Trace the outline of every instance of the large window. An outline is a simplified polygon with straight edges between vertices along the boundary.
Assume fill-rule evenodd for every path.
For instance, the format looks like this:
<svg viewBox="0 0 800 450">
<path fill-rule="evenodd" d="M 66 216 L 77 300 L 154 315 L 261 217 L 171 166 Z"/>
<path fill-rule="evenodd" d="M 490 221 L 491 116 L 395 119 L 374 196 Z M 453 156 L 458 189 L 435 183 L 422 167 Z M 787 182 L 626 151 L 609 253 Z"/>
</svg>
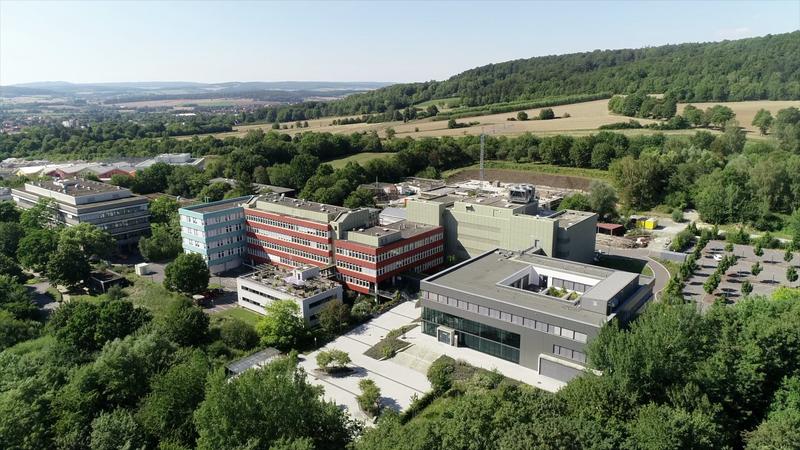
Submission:
<svg viewBox="0 0 800 450">
<path fill-rule="evenodd" d="M 423 332 L 432 336 L 436 336 L 436 328 L 441 325 L 458 330 L 458 341 L 460 345 L 510 361 L 519 363 L 520 335 L 466 319 L 428 308 L 423 308 L 422 318 L 423 322 Z"/>
</svg>

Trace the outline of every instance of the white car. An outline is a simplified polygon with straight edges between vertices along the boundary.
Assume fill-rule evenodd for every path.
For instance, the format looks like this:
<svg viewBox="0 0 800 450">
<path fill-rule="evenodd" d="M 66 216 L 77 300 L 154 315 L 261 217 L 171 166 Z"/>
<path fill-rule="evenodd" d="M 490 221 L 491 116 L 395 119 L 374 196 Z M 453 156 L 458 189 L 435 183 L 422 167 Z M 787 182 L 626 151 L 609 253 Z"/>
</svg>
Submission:
<svg viewBox="0 0 800 450">
<path fill-rule="evenodd" d="M 714 260 L 720 262 L 718 261 L 722 261 L 723 257 L 721 254 L 714 254 L 713 257 Z"/>
</svg>

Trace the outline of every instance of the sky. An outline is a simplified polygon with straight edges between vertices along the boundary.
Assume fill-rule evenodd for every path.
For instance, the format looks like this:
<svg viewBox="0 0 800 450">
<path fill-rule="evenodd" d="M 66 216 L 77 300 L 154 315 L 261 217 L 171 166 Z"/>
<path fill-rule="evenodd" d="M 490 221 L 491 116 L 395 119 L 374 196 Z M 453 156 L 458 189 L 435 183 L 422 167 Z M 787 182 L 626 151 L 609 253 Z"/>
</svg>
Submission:
<svg viewBox="0 0 800 450">
<path fill-rule="evenodd" d="M 137 1 L 44 2 L 0 0 L 0 85 L 39 81 L 100 82 L 139 81 L 380 81 L 403 82 L 445 79 L 467 69 L 491 63 L 543 55 L 618 48 L 633 48 L 673 43 L 714 41 L 788 32 L 800 29 L 800 1 L 658 2 L 654 1 L 586 2 L 499 2 L 457 1 L 289 2 Z"/>
</svg>

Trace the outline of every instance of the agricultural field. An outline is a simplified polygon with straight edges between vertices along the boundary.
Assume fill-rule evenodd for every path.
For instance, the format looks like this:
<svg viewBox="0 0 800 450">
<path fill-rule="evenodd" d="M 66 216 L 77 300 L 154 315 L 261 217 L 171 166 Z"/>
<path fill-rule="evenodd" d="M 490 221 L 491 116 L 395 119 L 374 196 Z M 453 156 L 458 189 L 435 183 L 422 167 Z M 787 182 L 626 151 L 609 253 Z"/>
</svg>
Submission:
<svg viewBox="0 0 800 450">
<path fill-rule="evenodd" d="M 800 107 L 800 101 L 773 101 L 763 100 L 761 101 L 728 102 L 723 104 L 732 109 L 736 115 L 736 119 L 743 128 L 751 135 L 758 134 L 757 128 L 751 125 L 757 111 L 764 109 L 770 111 L 774 117 L 778 110 L 790 107 Z M 709 102 L 707 103 L 692 103 L 692 105 L 703 110 L 720 103 Z M 682 114 L 686 104 L 678 104 L 678 113 Z"/>
<path fill-rule="evenodd" d="M 409 136 L 413 138 L 428 137 L 455 136 L 485 133 L 491 135 L 515 136 L 528 132 L 540 135 L 567 134 L 574 135 L 597 134 L 599 126 L 619 122 L 625 122 L 632 118 L 611 114 L 608 109 L 608 99 L 600 100 L 556 106 L 551 107 L 558 119 L 548 120 L 509 121 L 508 118 L 516 118 L 518 112 L 512 112 L 456 119 L 459 123 L 480 122 L 477 125 L 465 128 L 447 129 L 447 121 L 433 121 L 429 118 L 407 122 L 398 121 L 369 124 L 365 123 L 342 125 L 330 125 L 333 120 L 351 116 L 333 117 L 310 120 L 308 128 L 279 130 L 291 134 L 308 131 L 338 133 L 349 133 L 375 131 L 385 138 L 385 130 L 390 127 L 394 129 L 398 138 Z M 695 103 L 696 107 L 704 109 L 715 104 L 724 104 L 734 110 L 737 119 L 747 132 L 749 138 L 762 138 L 754 127 L 750 125 L 755 114 L 759 109 L 764 108 L 775 114 L 778 110 L 792 106 L 800 107 L 800 101 L 749 101 L 745 102 L 711 103 Z M 236 127 L 235 131 L 213 134 L 220 139 L 229 136 L 241 136 L 254 129 L 271 130 L 271 124 L 258 124 Z M 631 135 L 650 134 L 655 131 L 648 129 L 614 130 L 613 131 Z M 693 134 L 696 130 L 663 131 L 664 134 Z M 537 116 L 541 108 L 525 110 L 529 117 Z M 658 122 L 650 119 L 634 119 L 643 124 Z M 686 104 L 680 104 L 678 109 L 681 113 Z M 561 117 L 566 113 L 570 114 L 568 118 Z M 288 127 L 295 123 L 287 123 Z"/>
</svg>

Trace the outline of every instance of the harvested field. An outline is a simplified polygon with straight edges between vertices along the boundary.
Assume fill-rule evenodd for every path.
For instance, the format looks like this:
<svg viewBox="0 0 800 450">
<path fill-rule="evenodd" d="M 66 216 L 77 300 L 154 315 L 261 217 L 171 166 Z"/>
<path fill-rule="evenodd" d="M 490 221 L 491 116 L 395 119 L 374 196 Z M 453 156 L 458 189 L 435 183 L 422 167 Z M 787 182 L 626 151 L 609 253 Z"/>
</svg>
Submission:
<svg viewBox="0 0 800 450">
<path fill-rule="evenodd" d="M 692 103 L 693 106 L 704 110 L 712 106 L 720 104 L 730 107 L 736 115 L 736 119 L 742 127 L 751 134 L 759 134 L 758 130 L 751 125 L 753 119 L 757 111 L 761 109 L 765 109 L 770 111 L 774 117 L 778 110 L 790 107 L 800 107 L 800 101 L 770 101 L 765 100 L 761 101 L 725 102 Z M 682 113 L 686 105 L 684 104 L 678 104 L 678 112 Z"/>
<path fill-rule="evenodd" d="M 337 133 L 378 132 L 381 137 L 385 137 L 385 129 L 392 127 L 399 138 L 408 136 L 413 138 L 485 134 L 514 136 L 528 132 L 540 135 L 565 134 L 576 135 L 597 134 L 599 126 L 619 122 L 626 122 L 632 118 L 610 114 L 607 107 L 608 100 L 598 100 L 588 102 L 576 103 L 551 107 L 559 119 L 547 120 L 509 121 L 508 118 L 516 118 L 517 112 L 461 118 L 456 120 L 460 123 L 476 122 L 480 124 L 465 128 L 447 129 L 447 121 L 433 121 L 429 119 L 416 120 L 405 123 L 400 121 L 369 124 L 331 125 L 332 120 L 356 115 L 308 120 L 308 128 L 280 130 L 278 131 L 291 134 L 309 131 Z M 695 106 L 702 108 L 717 104 L 725 104 L 733 109 L 741 125 L 748 131 L 748 138 L 762 138 L 750 124 L 756 112 L 763 107 L 776 114 L 777 110 L 792 106 L 800 107 L 800 101 L 751 101 L 745 102 L 696 103 Z M 216 133 L 215 137 L 241 136 L 254 129 L 271 130 L 271 124 L 237 126 L 234 132 Z M 614 130 L 618 132 L 632 135 L 651 134 L 657 131 L 646 129 Z M 692 134 L 697 130 L 676 130 L 662 132 L 666 134 Z M 530 118 L 539 115 L 540 108 L 525 110 Z M 643 124 L 658 122 L 650 119 L 634 119 Z M 681 104 L 678 109 L 682 111 L 685 105 Z M 561 117 L 566 113 L 570 114 L 568 118 Z M 286 126 L 291 126 L 295 122 L 289 122 Z"/>
</svg>

